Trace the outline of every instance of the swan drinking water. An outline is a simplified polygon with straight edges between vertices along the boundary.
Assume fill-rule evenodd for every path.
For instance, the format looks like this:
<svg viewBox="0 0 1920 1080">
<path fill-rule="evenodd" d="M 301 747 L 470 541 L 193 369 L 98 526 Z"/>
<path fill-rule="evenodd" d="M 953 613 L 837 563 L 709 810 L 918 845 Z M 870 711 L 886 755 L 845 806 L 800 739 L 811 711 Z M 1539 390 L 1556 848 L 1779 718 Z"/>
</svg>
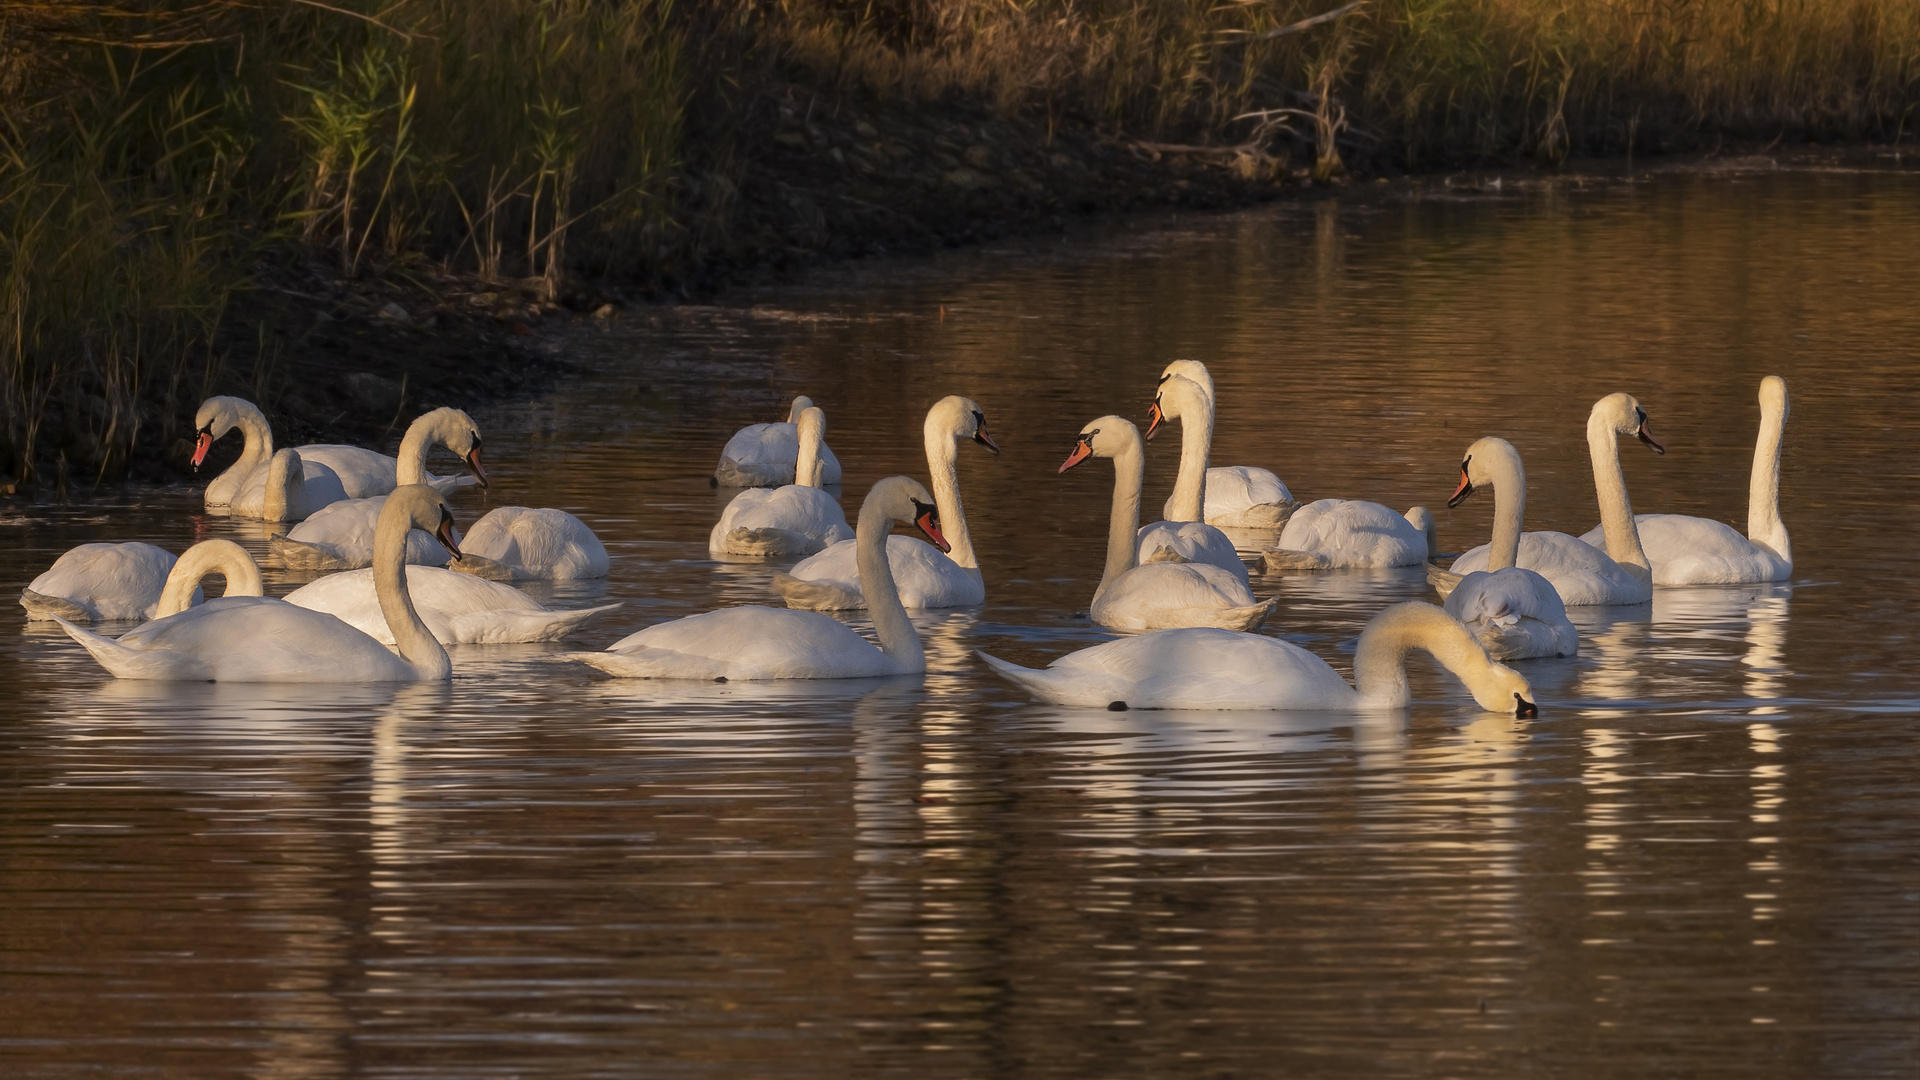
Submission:
<svg viewBox="0 0 1920 1080">
<path fill-rule="evenodd" d="M 950 546 L 946 555 L 924 542 L 908 536 L 889 536 L 887 543 L 888 558 L 903 604 L 910 609 L 961 607 L 984 603 L 985 591 L 959 491 L 957 460 L 959 440 L 973 440 L 997 456 L 1001 451 L 988 434 L 982 409 L 969 398 L 949 395 L 929 409 L 923 425 L 923 438 L 940 525 Z M 814 610 L 852 610 L 867 606 L 859 586 L 856 540 L 842 540 L 797 564 L 790 573 L 775 573 L 774 586 L 790 608 Z"/>
<path fill-rule="evenodd" d="M 1681 515 L 1636 515 L 1634 519 L 1656 585 L 1743 584 L 1785 580 L 1791 576 L 1793 564 L 1789 535 L 1779 512 L 1779 471 L 1785 424 L 1789 414 L 1786 382 L 1775 375 L 1762 379 L 1759 392 L 1761 419 L 1750 479 L 1748 532 L 1745 537 L 1717 520 Z M 1597 527 L 1579 538 L 1594 547 L 1605 546 L 1604 528 Z"/>
<path fill-rule="evenodd" d="M 1280 529 L 1298 505 L 1284 483 L 1268 469 L 1242 466 L 1212 467 L 1208 459 L 1217 399 L 1213 379 L 1203 362 L 1177 359 L 1164 369 L 1146 437 L 1151 440 L 1163 420 L 1180 419 L 1182 426 L 1182 456 L 1179 480 L 1162 513 L 1167 521 L 1194 520 L 1214 526 L 1250 529 Z M 1176 393 L 1177 400 L 1168 397 L 1168 383 L 1175 379 L 1188 379 L 1203 398 L 1204 416 L 1200 415 L 1185 395 Z M 1203 504 L 1203 515 L 1185 516 L 1192 503 Z M 1195 472 L 1190 462 L 1199 458 Z"/>
<path fill-rule="evenodd" d="M 895 520 L 917 525 L 937 547 L 945 549 L 936 509 L 924 487 L 908 477 L 890 477 L 877 482 L 861 504 L 856 537 L 861 584 L 879 641 L 878 647 L 835 618 L 815 612 L 757 606 L 727 608 L 651 626 L 615 643 L 604 652 L 563 654 L 563 659 L 587 663 L 615 676 L 633 678 L 763 680 L 860 678 L 922 673 L 926 665 L 921 642 L 898 597 L 885 542 Z"/>
<path fill-rule="evenodd" d="M 1412 698 L 1405 668 L 1406 655 L 1415 648 L 1427 651 L 1464 683 L 1482 709 L 1525 717 L 1537 716 L 1536 700 L 1524 676 L 1490 659 L 1463 624 L 1432 605 L 1409 601 L 1383 610 L 1362 630 L 1355 653 L 1353 687 L 1319 657 L 1291 643 L 1266 636 L 1204 628 L 1165 630 L 1109 642 L 1063 656 L 1045 669 L 1026 668 L 980 654 L 994 671 L 1043 701 L 1059 705 L 1096 708 L 1374 711 L 1406 708 Z"/>
<path fill-rule="evenodd" d="M 713 478 L 716 487 L 775 487 L 811 481 L 796 474 L 801 439 L 798 427 L 801 415 L 814 404 L 808 397 L 800 396 L 793 399 L 788 422 L 749 425 L 732 436 L 724 448 Z M 823 444 L 819 450 L 822 470 L 816 486 L 835 486 L 841 482 L 842 469 L 832 451 Z"/>
<path fill-rule="evenodd" d="M 1494 486 L 1495 516 L 1486 569 L 1455 578 L 1446 574 L 1435 586 L 1444 586 L 1446 612 L 1466 624 L 1476 639 L 1495 660 L 1572 656 L 1578 652 L 1578 632 L 1566 616 L 1565 606 L 1554 586 L 1537 572 L 1515 565 L 1521 541 L 1526 492 L 1524 469 L 1517 451 L 1504 439 L 1489 436 L 1473 443 L 1461 464 L 1461 482 L 1447 505 L 1455 508 L 1482 486 Z"/>
<path fill-rule="evenodd" d="M 406 534 L 415 527 L 432 531 L 458 556 L 453 536 L 453 518 L 442 496 L 423 484 L 395 489 L 381 515 L 373 570 L 380 606 L 399 646 L 399 657 L 368 635 L 333 616 L 264 596 L 228 596 L 153 619 L 115 641 L 61 620 L 61 626 L 115 677 L 133 679 L 256 682 L 326 682 L 445 681 L 452 673 L 447 653 L 420 619 L 407 590 L 404 560 Z M 238 546 L 228 545 L 237 556 L 223 566 L 231 584 L 252 562 Z"/>
<path fill-rule="evenodd" d="M 386 496 L 362 499 L 347 499 L 328 504 L 295 526 L 287 535 L 273 537 L 269 547 L 288 569 L 350 570 L 370 565 L 375 527 Z M 397 480 L 402 485 L 428 482 L 426 459 L 431 446 L 438 443 L 463 458 L 479 485 L 487 487 L 488 479 L 481 462 L 481 438 L 472 419 L 460 409 L 438 408 L 416 418 L 405 433 L 396 458 Z M 445 549 L 423 534 L 409 534 L 407 562 L 442 567 L 450 559 Z"/>
<path fill-rule="evenodd" d="M 1634 520 L 1618 455 L 1618 436 L 1631 433 L 1657 453 L 1666 452 L 1647 429 L 1647 414 L 1630 394 L 1614 393 L 1600 399 L 1591 410 L 1587 426 L 1588 441 L 1606 543 L 1604 552 L 1561 532 L 1526 532 L 1519 537 L 1516 565 L 1532 569 L 1551 582 L 1566 606 L 1621 605 L 1647 603 L 1652 597 L 1652 577 Z M 1450 568 L 1455 575 L 1488 569 L 1490 546 L 1482 545 L 1463 554 Z"/>
<path fill-rule="evenodd" d="M 709 550 L 711 554 L 768 557 L 796 557 L 810 555 L 840 541 L 853 539 L 853 533 L 837 500 L 821 487 L 825 422 L 822 410 L 810 407 L 801 414 L 798 424 L 800 440 L 796 468 L 797 482 L 776 488 L 756 488 L 742 491 L 729 502 L 710 533 Z"/>
<path fill-rule="evenodd" d="M 1089 611 L 1094 623 L 1124 629 L 1212 626 L 1244 631 L 1259 625 L 1272 611 L 1275 600 L 1256 601 L 1243 578 L 1219 566 L 1201 562 L 1139 562 L 1136 536 L 1144 466 L 1143 444 L 1138 429 L 1124 418 L 1108 415 L 1086 425 L 1059 472 L 1063 473 L 1090 457 L 1105 457 L 1114 460 L 1115 478 L 1106 566 Z"/>
</svg>

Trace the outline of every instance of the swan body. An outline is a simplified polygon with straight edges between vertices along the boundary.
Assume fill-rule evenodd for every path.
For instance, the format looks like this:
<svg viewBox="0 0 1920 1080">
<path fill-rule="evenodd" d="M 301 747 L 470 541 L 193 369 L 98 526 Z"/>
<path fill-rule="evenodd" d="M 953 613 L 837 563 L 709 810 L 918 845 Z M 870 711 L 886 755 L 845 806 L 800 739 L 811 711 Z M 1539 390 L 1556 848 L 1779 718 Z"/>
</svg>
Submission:
<svg viewBox="0 0 1920 1080">
<path fill-rule="evenodd" d="M 496 508 L 474 523 L 460 541 L 460 560 L 453 565 L 457 570 L 498 581 L 604 579 L 611 565 L 605 547 L 594 532 L 575 516 L 559 509 L 511 506 Z"/>
<path fill-rule="evenodd" d="M 933 493 L 949 552 L 944 554 L 924 542 L 907 536 L 889 536 L 887 543 L 888 558 L 902 603 L 909 609 L 963 607 L 984 603 L 986 593 L 959 492 L 957 460 L 958 441 L 970 438 L 998 456 L 1000 450 L 988 434 L 981 409 L 973 400 L 955 395 L 944 398 L 930 409 L 923 424 L 923 440 L 928 460 Z M 866 607 L 857 572 L 857 541 L 839 540 L 794 566 L 790 573 L 775 573 L 773 584 L 789 607 L 813 610 L 852 610 Z"/>
<path fill-rule="evenodd" d="M 1647 430 L 1647 415 L 1632 396 L 1616 392 L 1597 401 L 1588 420 L 1588 442 L 1602 515 L 1605 550 L 1598 549 L 1564 533 L 1532 532 L 1519 534 L 1515 564 L 1538 573 L 1552 584 L 1566 607 L 1640 604 L 1652 600 L 1652 577 L 1628 497 L 1618 455 L 1618 435 L 1631 433 L 1659 454 L 1665 451 Z M 1489 568 L 1491 545 L 1482 545 L 1463 554 L 1450 568 L 1457 576 Z M 1463 473 L 1462 485 L 1450 502 L 1456 503 L 1472 493 L 1473 481 Z"/>
<path fill-rule="evenodd" d="M 1427 650 L 1463 682 L 1483 709 L 1525 716 L 1536 715 L 1535 698 L 1524 676 L 1490 659 L 1463 624 L 1431 605 L 1412 601 L 1389 607 L 1374 617 L 1360 635 L 1354 663 L 1357 689 L 1317 656 L 1289 642 L 1264 636 L 1207 628 L 1174 629 L 1117 640 L 1071 653 L 1043 669 L 1030 669 L 980 654 L 993 670 L 1044 702 L 1090 708 L 1303 710 L 1364 711 L 1406 708 L 1412 698 L 1404 667 L 1406 655 L 1415 648 Z"/>
<path fill-rule="evenodd" d="M 798 427 L 800 418 L 813 404 L 809 398 L 800 395 L 793 400 L 788 422 L 749 425 L 735 433 L 724 447 L 714 474 L 716 487 L 775 487 L 795 484 L 801 437 Z M 842 469 L 833 452 L 823 444 L 820 449 L 821 472 L 817 486 L 833 486 L 841 483 Z"/>
<path fill-rule="evenodd" d="M 1204 480 L 1203 516 L 1188 519 L 1175 514 L 1175 503 L 1187 495 L 1178 484 L 1162 515 L 1168 520 L 1201 520 L 1212 526 L 1252 529 L 1280 529 L 1298 506 L 1287 486 L 1270 470 L 1245 466 L 1213 467 L 1207 461 L 1216 406 L 1215 385 L 1205 364 L 1192 360 L 1174 360 L 1163 370 L 1160 393 L 1155 400 L 1157 414 L 1146 435 L 1151 440 L 1160 420 L 1179 418 L 1182 423 L 1182 482 L 1187 481 L 1187 463 L 1193 447 L 1200 447 Z M 1176 379 L 1186 379 L 1203 395 L 1206 409 L 1204 433 L 1189 434 L 1189 429 L 1201 426 L 1191 410 L 1168 411 L 1167 387 Z"/>
<path fill-rule="evenodd" d="M 1139 561 L 1138 512 L 1144 469 L 1143 443 L 1137 428 L 1124 418 L 1109 415 L 1086 424 L 1061 473 L 1089 457 L 1107 457 L 1115 462 L 1115 482 L 1106 566 L 1088 613 L 1095 623 L 1116 628 L 1138 630 L 1177 627 L 1212 626 L 1245 631 L 1259 625 L 1271 613 L 1275 600 L 1256 601 L 1247 585 L 1243 563 L 1240 576 L 1210 563 L 1186 561 Z"/>
<path fill-rule="evenodd" d="M 451 546 L 452 520 L 440 495 L 424 485 L 397 489 L 383 514 L 373 570 L 382 607 L 399 643 L 400 655 L 333 616 L 276 599 L 257 596 L 228 596 L 153 619 L 115 641 L 62 620 L 62 627 L 116 677 L 135 679 L 258 682 L 363 682 L 445 680 L 452 674 L 447 654 L 421 622 L 405 587 L 402 542 L 412 528 L 434 529 Z M 252 561 L 235 545 L 228 545 L 250 567 Z M 235 563 L 229 581 L 246 573 Z"/>
<path fill-rule="evenodd" d="M 175 555 L 153 544 L 131 543 L 85 543 L 61 555 L 52 566 L 35 578 L 21 594 L 20 603 L 31 620 L 51 620 L 57 617 L 76 624 L 152 618 L 168 576 L 177 562 Z"/>
<path fill-rule="evenodd" d="M 587 663 L 615 676 L 633 678 L 756 680 L 857 678 L 919 673 L 925 670 L 924 650 L 896 591 L 884 542 L 896 519 L 916 523 L 937 546 L 945 547 L 932 499 L 921 485 L 907 477 L 890 477 L 876 484 L 863 502 L 858 521 L 859 571 L 879 642 L 877 646 L 832 617 L 815 612 L 757 606 L 733 607 L 651 626 L 617 642 L 604 652 L 564 654 L 563 659 Z"/>
<path fill-rule="evenodd" d="M 264 415 L 254 404 L 238 397 L 218 396 L 206 399 L 195 414 L 196 443 L 191 462 L 197 470 L 214 442 L 237 428 L 246 440 L 240 459 L 207 485 L 203 500 L 208 508 L 229 507 L 235 516 L 252 516 L 241 502 L 243 491 L 262 482 L 254 477 L 275 457 L 274 439 Z M 396 459 L 362 448 L 336 444 L 311 444 L 297 448 L 304 463 L 317 472 L 323 469 L 340 485 L 344 498 L 365 498 L 390 492 L 397 484 Z M 428 478 L 437 490 L 448 491 L 459 482 L 452 478 Z"/>
<path fill-rule="evenodd" d="M 1785 381 L 1775 375 L 1762 379 L 1759 392 L 1761 419 L 1750 479 L 1748 532 L 1745 536 L 1716 520 L 1682 515 L 1636 515 L 1634 519 L 1656 585 L 1745 584 L 1785 580 L 1791 576 L 1793 563 L 1789 536 L 1779 512 L 1778 492 L 1781 450 L 1789 406 Z M 1604 546 L 1604 528 L 1598 526 L 1580 538 L 1593 546 Z"/>
<path fill-rule="evenodd" d="M 255 471 L 227 509 L 234 516 L 278 522 L 302 520 L 325 507 L 348 497 L 339 476 L 329 466 L 304 459 L 298 450 L 282 449 L 275 452 L 265 468 Z"/>
<path fill-rule="evenodd" d="M 286 567 L 296 569 L 347 570 L 365 567 L 371 564 L 374 532 L 385 495 L 334 501 L 308 516 L 285 535 L 272 538 L 270 548 Z M 488 483 L 481 461 L 481 439 L 473 420 L 461 410 L 441 407 L 420 416 L 409 426 L 395 459 L 399 484 L 427 483 L 426 458 L 433 444 L 443 445 L 466 461 L 475 479 L 484 486 Z M 415 533 L 408 537 L 407 562 L 442 567 L 450 560 L 445 548 L 423 534 Z"/>
<path fill-rule="evenodd" d="M 1577 655 L 1579 634 L 1566 615 L 1565 603 L 1551 582 L 1536 571 L 1516 565 L 1522 535 L 1526 490 L 1524 467 L 1517 451 L 1504 439 L 1489 436 L 1471 444 L 1462 463 L 1462 480 L 1448 506 L 1457 506 L 1482 486 L 1494 487 L 1495 517 L 1486 568 L 1442 582 L 1446 612 L 1464 623 L 1493 658 L 1502 660 Z"/>
<path fill-rule="evenodd" d="M 1268 551 L 1270 564 L 1274 556 L 1305 555 L 1296 568 L 1311 569 L 1413 566 L 1425 562 L 1430 552 L 1429 534 L 1416 522 L 1432 520 L 1423 507 L 1412 508 L 1404 515 L 1378 503 L 1356 500 L 1320 499 L 1295 509 L 1277 541 L 1277 551 Z"/>
<path fill-rule="evenodd" d="M 758 488 L 740 492 L 726 507 L 710 534 L 709 549 L 712 554 L 775 557 L 802 557 L 854 536 L 837 501 L 818 484 L 824 464 L 818 453 L 823 448 L 824 414 L 811 406 L 799 417 L 800 453 L 796 468 L 799 481 L 774 489 Z"/>
<path fill-rule="evenodd" d="M 406 572 L 407 587 L 423 622 L 441 644 L 489 644 L 555 641 L 597 614 L 619 607 L 618 603 L 571 611 L 553 611 L 518 589 L 482 578 L 432 566 L 408 565 Z M 327 575 L 287 595 L 286 602 L 332 615 L 386 645 L 395 641 L 379 603 L 373 571 L 365 569 Z"/>
</svg>

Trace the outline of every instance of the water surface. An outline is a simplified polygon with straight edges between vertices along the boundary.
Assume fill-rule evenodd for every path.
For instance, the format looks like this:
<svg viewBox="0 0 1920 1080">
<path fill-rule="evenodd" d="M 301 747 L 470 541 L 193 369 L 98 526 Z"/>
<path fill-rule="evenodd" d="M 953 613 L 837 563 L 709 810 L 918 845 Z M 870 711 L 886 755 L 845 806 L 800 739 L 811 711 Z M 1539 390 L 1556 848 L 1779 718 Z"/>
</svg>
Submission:
<svg viewBox="0 0 1920 1080">
<path fill-rule="evenodd" d="M 468 517 L 500 504 L 560 505 L 592 523 L 614 556 L 611 580 L 535 590 L 560 605 L 625 601 L 566 646 L 457 647 L 451 687 L 311 687 L 116 683 L 58 631 L 19 622 L 0 634 L 0 1069 L 10 1076 L 563 1077 L 612 1076 L 1911 1076 L 1920 1065 L 1920 810 L 1911 415 L 1919 386 L 1920 175 L 1805 171 L 1452 189 L 1440 184 L 838 271 L 713 307 L 629 312 L 610 331 L 576 327 L 553 345 L 584 372 L 543 398 L 480 414 L 496 485 L 455 500 Z M 1639 397 L 1670 454 L 1621 451 L 1636 509 L 1712 516 L 1743 527 L 1759 377 L 1783 374 L 1793 395 L 1781 496 L 1798 563 L 1790 583 L 1661 591 L 1651 606 L 1579 612 L 1581 656 L 1524 664 L 1542 705 L 1537 721 L 1485 714 L 1431 662 L 1414 661 L 1415 706 L 1386 716 L 1087 712 L 1036 706 L 992 678 L 972 649 L 1034 664 L 1110 636 L 1082 617 L 1100 571 L 1111 467 L 1053 474 L 1083 422 L 1110 411 L 1143 420 L 1161 366 L 1178 355 L 1206 360 L 1221 390 L 1214 463 L 1270 466 L 1299 493 L 1436 507 L 1448 552 L 1485 541 L 1492 500 L 1443 509 L 1468 443 L 1498 433 L 1526 458 L 1529 526 L 1581 533 L 1597 520 L 1582 425 L 1594 399 L 1622 389 Z M 932 668 L 924 679 L 766 686 L 623 683 L 550 658 L 673 616 L 768 598 L 769 565 L 711 562 L 704 541 L 724 499 L 704 479 L 733 428 L 780 415 L 799 391 L 825 407 L 850 513 L 875 478 L 925 471 L 918 432 L 926 406 L 949 392 L 975 397 L 1005 455 L 961 447 L 962 487 L 989 588 L 984 608 L 920 617 Z M 139 491 L 0 515 L 0 592 L 10 596 L 68 547 L 87 540 L 236 538 L 264 555 L 264 528 L 202 514 L 196 493 Z M 1431 596 L 1417 570 L 1254 577 L 1282 602 L 1269 628 L 1348 671 L 1357 630 L 1385 603 Z M 1178 441 L 1150 445 L 1147 508 L 1169 490 Z M 269 568 L 276 594 L 303 579 Z"/>
</svg>

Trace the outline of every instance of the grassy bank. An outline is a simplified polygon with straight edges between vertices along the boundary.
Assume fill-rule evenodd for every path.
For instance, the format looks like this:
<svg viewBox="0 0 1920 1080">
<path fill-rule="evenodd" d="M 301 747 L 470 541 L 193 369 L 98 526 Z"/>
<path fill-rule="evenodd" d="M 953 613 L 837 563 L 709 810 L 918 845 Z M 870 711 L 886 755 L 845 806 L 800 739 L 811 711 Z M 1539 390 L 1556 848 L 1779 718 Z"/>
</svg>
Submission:
<svg viewBox="0 0 1920 1080">
<path fill-rule="evenodd" d="M 1344 171 L 1660 151 L 1723 139 L 1900 140 L 1920 103 L 1920 0 L 1396 0 L 1341 4 L 1320 0 L 714 0 L 99 0 L 0 0 L 0 473 L 28 484 L 112 478 L 178 437 L 199 396 L 228 389 L 271 399 L 311 334 L 289 327 L 301 296 L 339 312 L 359 282 L 407 282 L 431 296 L 460 280 L 471 299 L 510 291 L 526 312 L 588 302 L 597 283 L 670 291 L 709 283 L 741 266 L 975 236 L 975 223 L 1140 202 L 1099 198 L 1102 184 L 1180 202 L 1190 172 L 1230 174 L 1234 196 L 1304 179 L 1330 183 Z"/>
</svg>

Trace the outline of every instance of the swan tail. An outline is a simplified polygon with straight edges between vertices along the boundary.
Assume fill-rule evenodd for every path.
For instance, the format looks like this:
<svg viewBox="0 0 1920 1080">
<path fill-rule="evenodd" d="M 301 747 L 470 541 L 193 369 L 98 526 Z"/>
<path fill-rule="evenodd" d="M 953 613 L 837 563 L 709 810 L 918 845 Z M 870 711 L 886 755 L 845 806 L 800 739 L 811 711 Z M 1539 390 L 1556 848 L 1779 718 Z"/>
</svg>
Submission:
<svg viewBox="0 0 1920 1080">
<path fill-rule="evenodd" d="M 456 617 L 449 621 L 455 642 L 476 644 L 500 644 L 556 641 L 596 615 L 623 606 L 617 602 L 592 608 L 564 611 L 484 611 Z"/>
<path fill-rule="evenodd" d="M 1312 571 L 1331 569 L 1332 561 L 1327 555 L 1301 550 L 1277 548 L 1263 550 L 1262 557 L 1267 571 Z"/>
<path fill-rule="evenodd" d="M 1240 520 L 1236 524 L 1242 528 L 1275 529 L 1282 528 L 1289 521 L 1300 504 L 1296 501 L 1289 500 L 1277 503 L 1258 504 L 1248 507 L 1240 516 Z"/>
<path fill-rule="evenodd" d="M 860 590 L 836 582 L 805 580 L 784 572 L 775 572 L 772 583 L 774 589 L 782 596 L 788 608 L 821 611 L 856 610 L 866 608 L 865 598 Z"/>
<path fill-rule="evenodd" d="M 976 651 L 976 655 L 992 670 L 1003 678 L 1024 690 L 1037 699 L 1056 704 L 1061 703 L 1056 695 L 1050 692 L 1051 674 L 1045 670 L 1028 668 L 993 657 L 981 651 Z"/>
<path fill-rule="evenodd" d="M 750 529 L 742 527 L 730 530 L 725 537 L 725 551 L 730 555 L 764 557 L 782 557 L 811 555 L 825 547 L 819 540 L 790 530 L 771 527 Z"/>
<path fill-rule="evenodd" d="M 1448 598 L 1463 579 L 1464 575 L 1451 572 L 1431 563 L 1426 563 L 1425 568 L 1427 580 L 1443 601 Z"/>
<path fill-rule="evenodd" d="M 1245 607 L 1225 609 L 1219 613 L 1220 621 L 1214 624 L 1226 629 L 1245 632 L 1254 630 L 1264 623 L 1277 606 L 1278 595 L 1261 603 Z"/>
<path fill-rule="evenodd" d="M 57 620 L 72 624 L 89 624 L 95 621 L 93 612 L 68 599 L 39 593 L 31 589 L 23 589 L 18 603 L 25 609 L 30 620 L 52 621 Z"/>
<path fill-rule="evenodd" d="M 451 563 L 449 568 L 489 580 L 509 583 L 527 578 L 526 574 L 519 574 L 510 566 L 482 556 L 463 552 L 462 556 Z"/>
<path fill-rule="evenodd" d="M 1558 634 L 1537 620 L 1521 619 L 1505 625 L 1491 622 L 1478 622 L 1472 627 L 1473 635 L 1492 659 L 1500 661 L 1547 657 L 1567 657 L 1578 655 L 1578 633 Z"/>
<path fill-rule="evenodd" d="M 269 538 L 269 550 L 287 569 L 336 571 L 357 569 L 370 565 L 370 559 L 358 560 L 346 555 L 336 545 L 308 543 L 296 540 L 282 533 Z"/>
<path fill-rule="evenodd" d="M 1174 563 L 1188 563 L 1192 561 L 1172 547 L 1167 545 L 1161 545 L 1138 561 L 1145 563 L 1165 562 Z"/>
<path fill-rule="evenodd" d="M 210 678 L 206 674 L 180 672 L 177 666 L 179 658 L 176 654 L 132 649 L 112 639 L 56 617 L 56 621 L 72 639 L 84 647 L 102 667 L 119 679 L 155 679 Z"/>
</svg>

